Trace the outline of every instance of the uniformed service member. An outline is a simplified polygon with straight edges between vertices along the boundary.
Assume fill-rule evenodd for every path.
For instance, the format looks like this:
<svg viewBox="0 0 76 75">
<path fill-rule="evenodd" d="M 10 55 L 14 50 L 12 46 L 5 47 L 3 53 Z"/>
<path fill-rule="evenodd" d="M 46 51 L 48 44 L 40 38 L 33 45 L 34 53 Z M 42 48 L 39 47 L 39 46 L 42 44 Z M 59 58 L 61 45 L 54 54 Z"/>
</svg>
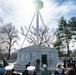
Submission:
<svg viewBox="0 0 76 75">
<path fill-rule="evenodd" d="M 36 75 L 35 66 L 28 66 L 26 70 L 21 74 L 23 75 Z"/>
<path fill-rule="evenodd" d="M 14 66 L 6 66 L 5 69 L 5 74 L 3 75 L 21 75 L 19 74 L 14 73 Z"/>
<path fill-rule="evenodd" d="M 52 75 L 50 69 L 49 71 L 46 64 L 43 64 L 44 72 L 43 70 L 42 75 Z"/>
</svg>

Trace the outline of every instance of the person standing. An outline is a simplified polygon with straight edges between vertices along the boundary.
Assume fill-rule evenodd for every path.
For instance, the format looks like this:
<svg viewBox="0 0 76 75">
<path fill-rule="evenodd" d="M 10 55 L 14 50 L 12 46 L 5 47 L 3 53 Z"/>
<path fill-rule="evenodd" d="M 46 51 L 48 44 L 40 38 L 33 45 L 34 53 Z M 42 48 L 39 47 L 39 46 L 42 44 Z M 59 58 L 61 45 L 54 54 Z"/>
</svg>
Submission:
<svg viewBox="0 0 76 75">
<path fill-rule="evenodd" d="M 12 66 L 6 66 L 5 69 L 5 74 L 3 75 L 21 75 L 17 73 L 14 73 L 14 67 Z"/>
<path fill-rule="evenodd" d="M 29 75 L 36 75 L 35 66 L 29 66 L 28 68 L 27 66 L 28 74 Z"/>
<path fill-rule="evenodd" d="M 29 70 L 25 69 L 22 74 L 23 75 L 28 75 L 28 71 Z"/>
<path fill-rule="evenodd" d="M 71 67 L 72 68 L 68 68 L 65 73 L 67 75 L 76 75 L 75 70 Z"/>
<path fill-rule="evenodd" d="M 62 68 L 62 64 L 60 63 L 58 63 L 56 67 L 57 67 L 54 73 L 54 75 L 64 75 L 64 69 Z"/>
<path fill-rule="evenodd" d="M 6 60 L 6 58 L 3 58 L 3 63 L 4 67 L 8 66 L 9 64 Z"/>
<path fill-rule="evenodd" d="M 29 65 L 30 67 L 30 61 L 27 65 L 26 63 L 26 69 Z"/>
<path fill-rule="evenodd" d="M 23 75 L 36 75 L 35 66 L 28 66 L 26 70 L 21 74 Z"/>
<path fill-rule="evenodd" d="M 63 63 L 63 67 L 66 68 L 67 59 L 65 58 L 64 57 Z"/>
<path fill-rule="evenodd" d="M 45 64 L 43 65 L 44 71 L 43 70 L 42 75 L 52 75 L 50 70 L 47 69 L 47 65 Z"/>
</svg>

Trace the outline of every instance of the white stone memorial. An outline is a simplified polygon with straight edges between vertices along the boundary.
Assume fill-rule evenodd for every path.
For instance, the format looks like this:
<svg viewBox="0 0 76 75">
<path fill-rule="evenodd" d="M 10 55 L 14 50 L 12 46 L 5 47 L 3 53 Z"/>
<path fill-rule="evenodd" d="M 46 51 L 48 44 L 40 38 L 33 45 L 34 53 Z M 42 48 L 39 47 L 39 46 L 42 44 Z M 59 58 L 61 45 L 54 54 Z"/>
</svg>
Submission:
<svg viewBox="0 0 76 75">
<path fill-rule="evenodd" d="M 39 0 L 35 0 L 33 3 L 35 4 L 36 14 L 35 13 L 36 17 L 36 31 L 37 29 L 36 33 L 36 37 L 37 35 L 36 40 L 36 44 L 37 42 L 36 46 L 31 46 L 23 48 L 20 48 L 18 51 L 17 55 L 17 59 L 15 63 L 15 65 L 22 66 L 26 66 L 26 63 L 27 65 L 30 61 L 31 64 L 29 65 L 33 65 L 36 66 L 37 62 L 38 59 L 40 61 L 40 65 L 38 66 L 42 67 L 43 64 L 45 64 L 49 67 L 54 66 L 54 68 L 59 61 L 58 54 L 58 53 L 56 49 L 54 48 L 47 47 L 43 46 L 39 46 L 39 16 L 42 20 L 41 13 L 40 15 L 39 9 L 43 8 L 43 2 Z M 43 24 L 44 24 L 43 20 L 42 19 Z"/>
<path fill-rule="evenodd" d="M 54 48 L 47 47 L 41 46 L 29 46 L 31 47 L 26 47 L 19 50 L 18 49 L 17 58 L 15 65 L 22 66 L 26 66 L 26 63 L 27 65 L 30 61 L 31 64 L 29 65 L 33 65 L 36 66 L 36 62 L 38 58 L 40 61 L 40 66 L 41 68 L 43 64 L 47 64 L 48 67 L 55 67 L 58 62 L 59 62 L 58 53 L 56 49 Z"/>
</svg>

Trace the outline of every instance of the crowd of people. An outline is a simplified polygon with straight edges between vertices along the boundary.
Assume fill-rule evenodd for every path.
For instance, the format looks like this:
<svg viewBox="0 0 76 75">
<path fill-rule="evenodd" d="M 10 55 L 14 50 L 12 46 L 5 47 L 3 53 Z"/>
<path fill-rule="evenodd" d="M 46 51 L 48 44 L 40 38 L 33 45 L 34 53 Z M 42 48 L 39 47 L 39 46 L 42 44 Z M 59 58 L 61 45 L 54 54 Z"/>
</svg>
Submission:
<svg viewBox="0 0 76 75">
<path fill-rule="evenodd" d="M 60 61 L 56 66 L 56 68 L 53 74 L 54 75 L 76 75 L 75 61 L 72 59 L 66 60 L 68 59 L 64 59 L 63 61 L 63 65 Z M 15 72 L 14 67 L 15 66 L 11 66 L 8 64 L 5 65 L 5 64 L 0 63 L 0 75 L 20 75 L 20 74 Z M 26 65 L 26 69 L 22 72 L 22 75 L 38 75 L 37 73 L 36 72 L 36 67 L 35 66 L 31 66 L 30 63 L 30 62 Z M 41 73 L 39 75 L 48 75 L 52 75 L 52 71 L 48 69 L 47 65 L 45 64 L 43 64 L 43 69 L 45 70 L 41 71 Z M 4 63 L 4 62 L 3 61 L 3 63 Z"/>
<path fill-rule="evenodd" d="M 43 64 L 43 66 L 44 70 L 42 71 L 40 75 L 72 75 L 76 75 L 76 71 L 75 73 L 76 69 L 75 64 L 76 64 L 75 60 L 74 60 L 71 58 L 67 59 L 64 59 L 62 63 L 60 61 L 56 66 L 56 68 L 53 74 L 52 73 L 52 71 L 48 69 L 47 65 L 45 64 Z M 26 69 L 22 74 L 23 75 L 36 75 L 36 71 L 34 66 L 34 70 L 31 70 L 31 68 L 29 72 L 29 69 Z M 33 69 L 33 67 L 29 66 L 30 67 Z M 28 68 L 28 67 L 27 66 L 27 68 Z M 28 74 L 29 73 L 31 74 Z"/>
<path fill-rule="evenodd" d="M 67 68 L 67 66 L 70 67 L 72 67 L 75 71 L 76 69 L 75 65 L 76 67 L 76 59 L 75 61 L 72 57 L 70 58 L 66 58 L 63 60 L 63 64 L 64 68 Z"/>
</svg>

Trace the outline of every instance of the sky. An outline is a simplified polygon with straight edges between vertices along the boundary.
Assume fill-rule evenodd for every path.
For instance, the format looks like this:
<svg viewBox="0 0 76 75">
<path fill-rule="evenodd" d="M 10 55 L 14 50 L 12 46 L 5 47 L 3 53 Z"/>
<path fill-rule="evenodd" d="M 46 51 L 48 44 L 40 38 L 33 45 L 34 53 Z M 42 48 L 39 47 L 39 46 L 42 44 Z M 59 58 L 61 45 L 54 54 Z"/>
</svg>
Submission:
<svg viewBox="0 0 76 75">
<path fill-rule="evenodd" d="M 11 22 L 16 26 L 16 28 L 20 29 L 20 26 L 24 26 L 29 27 L 30 23 L 35 12 L 34 6 L 32 2 L 36 0 L 0 0 L 0 21 L 5 24 Z M 58 20 L 61 19 L 59 18 L 63 16 L 67 21 L 68 19 L 69 21 L 70 17 L 76 16 L 76 0 L 40 0 L 43 1 L 44 5 L 44 6 L 41 10 L 40 8 L 40 12 L 44 21 L 45 25 L 49 26 L 49 28 L 54 30 L 57 26 Z"/>
</svg>

